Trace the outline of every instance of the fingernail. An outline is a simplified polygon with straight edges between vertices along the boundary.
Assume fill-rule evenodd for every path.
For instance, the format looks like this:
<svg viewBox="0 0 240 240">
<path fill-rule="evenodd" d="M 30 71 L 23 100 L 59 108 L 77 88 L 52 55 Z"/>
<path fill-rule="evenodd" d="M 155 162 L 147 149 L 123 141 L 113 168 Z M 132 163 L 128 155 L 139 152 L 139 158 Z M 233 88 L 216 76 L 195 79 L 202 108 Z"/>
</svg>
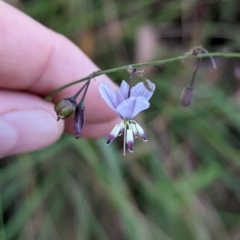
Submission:
<svg viewBox="0 0 240 240">
<path fill-rule="evenodd" d="M 60 137 L 63 127 L 63 122 L 57 122 L 55 117 L 49 113 L 45 110 L 38 108 L 11 112 L 4 114 L 0 116 L 0 156 L 4 156 L 14 154 L 27 152 L 36 150 L 44 147 L 52 143 Z"/>
</svg>

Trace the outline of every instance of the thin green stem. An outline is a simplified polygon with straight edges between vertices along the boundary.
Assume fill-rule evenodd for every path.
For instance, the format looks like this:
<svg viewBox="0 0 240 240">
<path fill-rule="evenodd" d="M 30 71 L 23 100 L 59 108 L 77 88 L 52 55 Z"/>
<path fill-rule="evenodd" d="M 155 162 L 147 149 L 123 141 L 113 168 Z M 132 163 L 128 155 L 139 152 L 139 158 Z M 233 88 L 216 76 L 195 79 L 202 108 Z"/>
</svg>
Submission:
<svg viewBox="0 0 240 240">
<path fill-rule="evenodd" d="M 87 86 L 86 87 L 83 94 L 80 104 L 83 104 L 87 91 L 91 81 L 91 78 L 90 77 L 88 81 L 85 85 Z"/>
<path fill-rule="evenodd" d="M 84 84 L 78 91 L 75 95 L 70 98 L 71 101 L 76 102 L 76 100 L 80 93 L 82 92 L 85 87 L 86 89 L 86 87 L 88 83 L 88 82 Z"/>
<path fill-rule="evenodd" d="M 210 53 L 198 54 L 197 56 L 191 55 L 183 55 L 166 59 L 141 63 L 131 64 L 132 67 L 139 67 L 148 66 L 161 65 L 172 62 L 188 59 L 202 57 L 200 58 L 213 57 L 232 58 L 240 58 L 240 53 L 228 53 L 219 52 L 215 53 Z M 129 65 L 129 64 L 123 66 L 109 69 L 101 71 L 101 70 L 94 72 L 88 76 L 87 76 L 83 78 L 69 83 L 56 89 L 50 93 L 47 97 L 48 100 L 52 100 L 53 96 L 55 95 L 62 90 L 71 86 L 79 83 L 93 78 L 104 74 L 107 74 L 123 70 L 126 70 Z"/>
<path fill-rule="evenodd" d="M 196 74 L 199 68 L 201 62 L 201 58 L 198 58 L 196 68 L 195 69 L 190 83 L 189 86 L 192 87 L 196 76 Z"/>
</svg>

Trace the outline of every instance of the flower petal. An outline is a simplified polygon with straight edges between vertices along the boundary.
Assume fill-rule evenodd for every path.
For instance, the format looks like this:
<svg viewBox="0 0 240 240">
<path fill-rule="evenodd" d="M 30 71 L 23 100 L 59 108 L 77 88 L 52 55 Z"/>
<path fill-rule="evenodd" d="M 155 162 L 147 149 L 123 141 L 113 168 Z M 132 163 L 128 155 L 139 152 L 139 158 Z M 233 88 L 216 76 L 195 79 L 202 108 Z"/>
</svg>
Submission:
<svg viewBox="0 0 240 240">
<path fill-rule="evenodd" d="M 121 117 L 126 120 L 130 120 L 134 118 L 139 112 L 148 108 L 149 108 L 150 104 L 149 103 L 145 98 L 141 97 L 136 98 L 132 97 L 129 98 L 121 103 L 117 108 L 116 110 Z"/>
<path fill-rule="evenodd" d="M 132 131 L 134 137 L 137 138 L 138 132 L 136 127 L 134 123 L 131 123 L 130 122 L 129 127 Z M 135 121 L 134 120 L 134 122 L 135 122 Z"/>
<path fill-rule="evenodd" d="M 101 83 L 99 87 L 99 90 L 102 97 L 111 109 L 115 110 L 116 106 L 115 101 L 115 94 L 108 85 L 109 84 L 103 83 Z"/>
<path fill-rule="evenodd" d="M 118 136 L 120 136 L 124 133 L 125 127 L 125 125 L 123 121 L 119 124 L 120 130 Z"/>
<path fill-rule="evenodd" d="M 129 84 L 124 80 L 123 80 L 120 86 L 120 89 L 118 91 L 120 92 L 124 99 L 127 99 L 128 98 Z"/>
<path fill-rule="evenodd" d="M 144 97 L 145 99 L 149 100 L 153 94 L 153 93 L 155 89 L 155 84 L 153 84 L 153 91 L 150 91 L 145 88 L 147 87 L 145 87 L 143 82 L 140 82 L 131 89 L 131 97 L 135 97 L 136 98 L 140 96 Z"/>
<path fill-rule="evenodd" d="M 110 108 L 114 110 L 115 111 L 117 107 L 124 99 L 122 95 L 119 90 L 115 91 L 114 91 L 105 83 L 101 83 L 99 87 L 99 90 L 101 95 Z"/>
</svg>

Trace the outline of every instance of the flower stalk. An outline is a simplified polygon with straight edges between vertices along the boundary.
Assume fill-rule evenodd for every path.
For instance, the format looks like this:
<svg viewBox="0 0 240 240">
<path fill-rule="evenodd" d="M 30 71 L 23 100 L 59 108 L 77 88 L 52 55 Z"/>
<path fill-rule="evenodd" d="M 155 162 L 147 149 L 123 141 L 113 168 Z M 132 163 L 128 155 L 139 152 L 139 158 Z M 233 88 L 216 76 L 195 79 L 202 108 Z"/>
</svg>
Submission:
<svg viewBox="0 0 240 240">
<path fill-rule="evenodd" d="M 70 100 L 76 102 L 77 97 L 79 96 L 81 92 L 85 89 L 88 83 L 87 81 L 77 92 L 77 93 L 70 98 Z"/>
<path fill-rule="evenodd" d="M 201 60 L 201 58 L 198 58 L 197 60 L 197 64 L 195 69 L 191 80 L 189 86 L 192 87 L 193 87 L 194 82 L 195 80 L 196 74 L 200 66 Z"/>
<path fill-rule="evenodd" d="M 155 61 L 145 62 L 141 63 L 131 64 L 132 67 L 137 67 L 152 66 L 161 65 L 173 62 L 180 61 L 187 59 L 198 58 L 214 57 L 231 58 L 240 58 L 240 53 L 236 53 L 232 52 L 228 53 L 222 52 L 218 52 L 216 53 L 202 53 L 197 55 L 182 55 L 175 57 Z M 46 100 L 51 101 L 53 97 L 54 96 L 59 92 L 69 87 L 74 85 L 88 80 L 105 74 L 108 74 L 127 69 L 129 65 L 124 65 L 124 66 L 103 70 L 96 71 L 90 74 L 90 75 L 75 81 L 71 82 L 56 89 L 50 93 L 49 94 L 46 98 Z"/>
<path fill-rule="evenodd" d="M 76 100 L 77 98 L 84 89 L 85 89 L 84 96 L 85 98 L 86 91 L 88 87 L 89 83 L 89 81 L 83 85 L 77 92 L 77 93 L 72 96 L 73 97 L 63 99 L 56 103 L 54 109 L 57 114 L 57 121 L 59 121 L 61 119 L 65 119 L 71 116 L 76 111 L 77 105 Z"/>
</svg>

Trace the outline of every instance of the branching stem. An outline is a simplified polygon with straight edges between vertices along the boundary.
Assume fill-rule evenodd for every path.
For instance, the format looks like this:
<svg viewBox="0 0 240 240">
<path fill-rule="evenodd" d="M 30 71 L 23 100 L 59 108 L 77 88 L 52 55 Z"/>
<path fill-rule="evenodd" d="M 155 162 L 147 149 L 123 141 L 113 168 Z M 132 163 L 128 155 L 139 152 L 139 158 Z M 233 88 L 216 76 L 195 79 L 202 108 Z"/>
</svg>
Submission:
<svg viewBox="0 0 240 240">
<path fill-rule="evenodd" d="M 191 55 L 183 55 L 166 59 L 141 63 L 131 64 L 132 67 L 140 67 L 147 66 L 162 65 L 168 63 L 177 61 L 182 60 L 194 58 L 218 57 L 227 58 L 240 58 L 240 53 L 227 53 L 220 52 L 216 53 L 210 53 L 198 54 L 197 56 Z M 91 81 L 92 78 L 105 74 L 107 74 L 115 72 L 122 70 L 126 70 L 128 68 L 129 64 L 123 66 L 109 69 L 101 71 L 101 70 L 96 71 L 90 74 L 90 75 L 78 80 L 69 83 L 56 89 L 49 94 L 46 98 L 46 99 L 51 101 L 53 97 L 54 96 L 59 92 L 71 86 L 87 80 Z"/>
</svg>

